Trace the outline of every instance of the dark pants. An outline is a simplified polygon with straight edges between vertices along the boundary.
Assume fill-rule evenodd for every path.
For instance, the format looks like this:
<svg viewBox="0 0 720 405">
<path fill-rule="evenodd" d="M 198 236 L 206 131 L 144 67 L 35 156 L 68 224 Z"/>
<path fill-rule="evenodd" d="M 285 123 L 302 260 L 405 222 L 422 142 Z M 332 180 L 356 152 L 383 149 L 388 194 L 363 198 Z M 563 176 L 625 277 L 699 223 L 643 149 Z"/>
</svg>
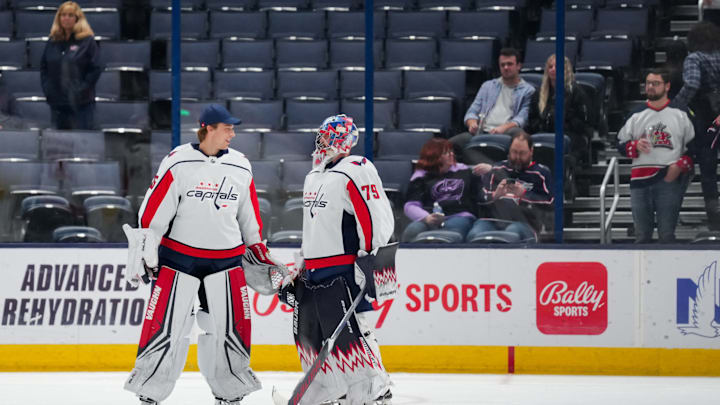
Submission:
<svg viewBox="0 0 720 405">
<path fill-rule="evenodd" d="M 636 243 L 651 243 L 654 228 L 656 224 L 660 243 L 671 243 L 675 241 L 675 230 L 677 225 L 679 213 L 690 176 L 682 173 L 675 181 L 669 183 L 662 180 L 647 187 L 631 188 L 631 205 L 635 231 Z"/>
<path fill-rule="evenodd" d="M 94 129 L 94 121 L 95 103 L 91 103 L 86 105 L 77 107 L 67 106 L 51 106 L 51 119 L 53 124 L 56 129 L 64 130 L 69 129 Z"/>
</svg>

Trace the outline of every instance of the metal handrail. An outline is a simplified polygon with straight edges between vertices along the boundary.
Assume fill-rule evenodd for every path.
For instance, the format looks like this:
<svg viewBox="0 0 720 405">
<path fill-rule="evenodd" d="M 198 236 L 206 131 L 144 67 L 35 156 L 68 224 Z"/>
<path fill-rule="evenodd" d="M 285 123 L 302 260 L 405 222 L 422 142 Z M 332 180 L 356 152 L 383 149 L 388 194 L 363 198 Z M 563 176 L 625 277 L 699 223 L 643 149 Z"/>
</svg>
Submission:
<svg viewBox="0 0 720 405">
<path fill-rule="evenodd" d="M 610 161 L 602 182 L 600 189 L 600 242 L 603 244 L 612 242 L 612 234 L 608 232 L 611 228 L 612 221 L 620 199 L 619 186 L 619 173 L 617 157 L 613 157 Z M 614 173 L 614 192 L 612 205 L 606 219 L 605 202 L 605 197 L 607 184 L 609 180 L 611 171 Z"/>
<path fill-rule="evenodd" d="M 704 14 L 703 0 L 698 0 L 698 20 L 699 22 L 703 21 L 704 17 Z"/>
</svg>

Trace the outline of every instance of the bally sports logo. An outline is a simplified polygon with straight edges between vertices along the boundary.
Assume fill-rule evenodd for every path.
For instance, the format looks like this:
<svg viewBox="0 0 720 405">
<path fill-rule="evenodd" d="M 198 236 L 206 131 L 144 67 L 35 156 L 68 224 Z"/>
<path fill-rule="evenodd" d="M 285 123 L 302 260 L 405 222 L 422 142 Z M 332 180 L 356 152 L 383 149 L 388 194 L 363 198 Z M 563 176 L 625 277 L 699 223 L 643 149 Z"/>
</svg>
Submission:
<svg viewBox="0 0 720 405">
<path fill-rule="evenodd" d="M 540 265 L 537 270 L 536 277 L 536 297 L 537 303 L 536 318 L 538 330 L 545 334 L 584 335 L 595 335 L 602 334 L 607 327 L 608 320 L 607 315 L 607 270 L 603 264 L 594 262 L 548 262 Z"/>
</svg>

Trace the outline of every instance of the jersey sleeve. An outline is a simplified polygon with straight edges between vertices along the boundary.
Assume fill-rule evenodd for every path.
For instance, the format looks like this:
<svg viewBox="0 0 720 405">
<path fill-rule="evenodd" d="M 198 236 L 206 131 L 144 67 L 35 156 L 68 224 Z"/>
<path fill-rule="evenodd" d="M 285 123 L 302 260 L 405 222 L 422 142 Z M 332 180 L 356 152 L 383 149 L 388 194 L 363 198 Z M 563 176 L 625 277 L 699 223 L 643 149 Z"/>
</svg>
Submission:
<svg viewBox="0 0 720 405">
<path fill-rule="evenodd" d="M 139 228 L 151 228 L 160 239 L 167 231 L 170 223 L 175 216 L 180 199 L 178 181 L 175 176 L 177 174 L 173 166 L 174 162 L 170 155 L 163 159 L 157 173 L 153 179 L 141 205 L 138 215 Z"/>
<path fill-rule="evenodd" d="M 376 169 L 369 161 L 365 160 L 363 164 L 352 170 L 345 187 L 348 195 L 350 208 L 355 216 L 360 248 L 368 252 L 375 248 L 386 245 L 391 238 L 394 228 L 394 218 L 390 203 Z"/>
<path fill-rule="evenodd" d="M 251 169 L 248 173 L 247 189 L 242 195 L 246 196 L 240 200 L 238 206 L 237 219 L 244 242 L 249 246 L 258 243 L 262 241 L 262 231 L 263 225 L 260 213 L 259 204 Z"/>
</svg>

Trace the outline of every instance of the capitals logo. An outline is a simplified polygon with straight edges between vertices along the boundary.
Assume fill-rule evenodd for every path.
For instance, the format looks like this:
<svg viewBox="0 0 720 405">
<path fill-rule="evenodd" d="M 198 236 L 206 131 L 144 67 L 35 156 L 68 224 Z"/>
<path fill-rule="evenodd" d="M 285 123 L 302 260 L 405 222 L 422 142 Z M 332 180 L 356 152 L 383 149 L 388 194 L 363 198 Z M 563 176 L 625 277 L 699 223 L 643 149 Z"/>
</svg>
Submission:
<svg viewBox="0 0 720 405">
<path fill-rule="evenodd" d="M 684 336 L 690 334 L 708 338 L 715 338 L 720 336 L 720 287 L 717 270 L 717 260 L 705 268 L 697 280 L 682 278 L 677 279 L 677 327 Z"/>
<path fill-rule="evenodd" d="M 233 192 L 234 188 L 231 184 L 229 188 L 225 185 L 226 179 L 224 176 L 220 184 L 212 182 L 201 182 L 192 189 L 186 192 L 186 196 L 190 198 L 198 198 L 202 201 L 212 201 L 217 210 L 228 207 L 227 202 L 230 201 L 238 201 L 238 194 Z"/>
<path fill-rule="evenodd" d="M 323 199 L 324 195 L 324 192 L 322 192 L 322 186 L 320 186 L 317 191 L 313 192 L 305 192 L 303 195 L 303 208 L 309 208 L 309 213 L 312 219 L 318 214 L 318 209 L 327 207 L 328 201 Z"/>
<path fill-rule="evenodd" d="M 649 139 L 654 147 L 661 147 L 669 149 L 673 149 L 672 140 L 671 141 L 672 136 L 666 131 L 667 126 L 662 123 L 658 123 L 650 127 L 649 127 L 647 135 Z"/>
</svg>

